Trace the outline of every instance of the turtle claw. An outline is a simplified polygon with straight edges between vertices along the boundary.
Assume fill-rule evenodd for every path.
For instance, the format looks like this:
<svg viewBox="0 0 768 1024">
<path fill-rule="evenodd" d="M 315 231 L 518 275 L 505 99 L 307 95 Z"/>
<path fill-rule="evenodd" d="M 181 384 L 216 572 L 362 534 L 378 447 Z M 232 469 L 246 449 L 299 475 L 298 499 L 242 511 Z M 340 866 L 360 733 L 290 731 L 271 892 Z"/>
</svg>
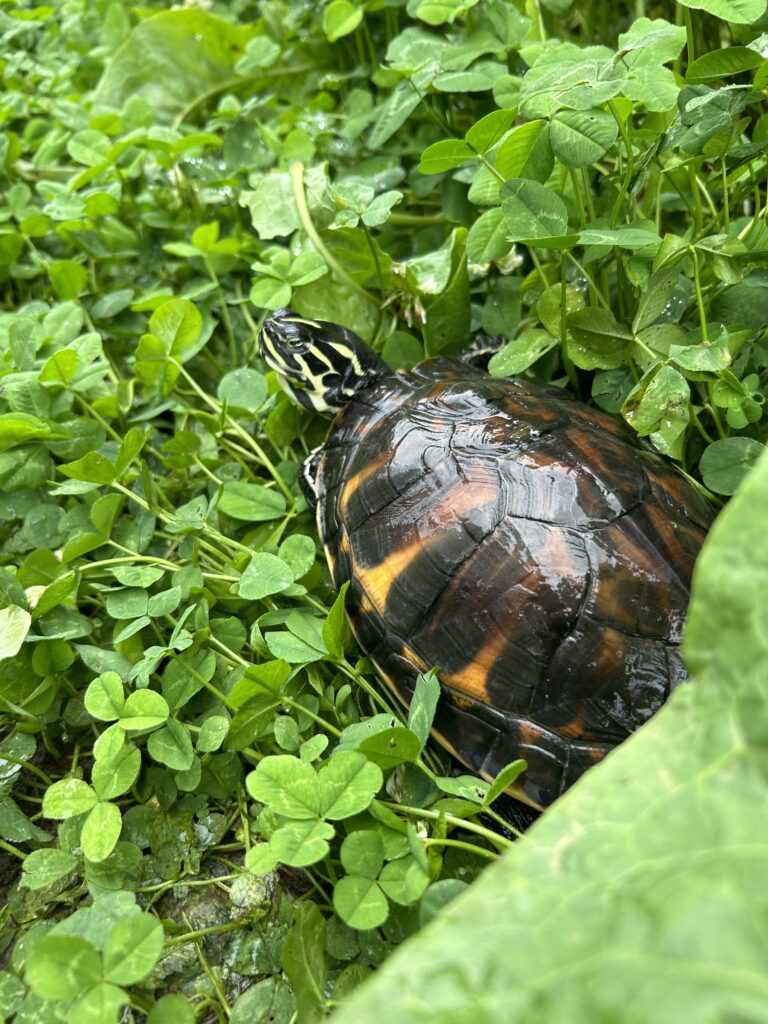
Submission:
<svg viewBox="0 0 768 1024">
<path fill-rule="evenodd" d="M 505 344 L 507 340 L 504 335 L 498 334 L 492 337 L 480 332 L 475 337 L 471 345 L 460 354 L 459 361 L 464 364 L 483 371 L 487 371 L 490 360 Z"/>
</svg>

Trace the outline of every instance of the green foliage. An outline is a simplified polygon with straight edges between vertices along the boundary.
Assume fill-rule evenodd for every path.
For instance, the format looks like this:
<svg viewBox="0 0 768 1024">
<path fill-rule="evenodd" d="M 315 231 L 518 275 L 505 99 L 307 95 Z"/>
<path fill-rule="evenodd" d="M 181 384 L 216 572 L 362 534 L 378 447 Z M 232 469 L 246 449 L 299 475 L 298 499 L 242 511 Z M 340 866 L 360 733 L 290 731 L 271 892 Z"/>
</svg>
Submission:
<svg viewBox="0 0 768 1024">
<path fill-rule="evenodd" d="M 128 994 L 121 986 L 132 985 L 145 979 L 157 962 L 163 946 L 163 926 L 155 917 L 136 908 L 97 928 L 86 925 L 88 938 L 55 926 L 43 936 L 38 935 L 27 952 L 25 978 L 35 996 L 44 1001 L 37 1012 L 56 1014 L 55 1019 L 74 1023 L 82 1021 L 88 1024 L 105 1024 L 118 1021 L 121 1008 L 130 1002 Z"/>
<path fill-rule="evenodd" d="M 713 496 L 734 494 L 766 443 L 768 284 L 764 187 L 768 142 L 766 22 L 762 0 L 662 4 L 507 0 L 215 3 L 211 10 L 84 0 L 43 7 L 19 0 L 0 13 L 0 175 L 0 716 L 0 845 L 11 880 L 0 987 L 0 1015 L 26 1022 L 225 1019 L 254 1022 L 320 1021 L 400 944 L 448 904 L 507 846 L 494 803 L 524 767 L 515 761 L 494 782 L 456 774 L 429 736 L 440 686 L 432 673 L 420 679 L 409 710 L 400 707 L 356 647 L 344 618 L 345 587 L 334 593 L 299 482 L 302 460 L 323 438 L 327 424 L 296 408 L 259 357 L 255 340 L 263 316 L 282 305 L 355 328 L 396 368 L 461 351 L 478 331 L 503 337 L 490 372 L 549 380 L 619 416 Z M 654 865 L 670 835 L 704 851 L 703 822 L 718 821 L 717 842 L 738 844 L 760 778 L 711 772 L 737 721 L 759 728 L 722 690 L 738 660 L 762 657 L 737 630 L 755 618 L 753 596 L 740 608 L 730 567 L 751 595 L 761 537 L 729 548 L 717 599 L 702 597 L 691 626 L 689 656 L 704 678 L 553 811 L 503 866 L 525 898 L 503 911 L 491 879 L 463 904 L 488 917 L 483 940 L 505 957 L 477 970 L 534 1008 L 549 964 L 591 962 L 590 936 L 614 935 L 627 913 L 610 878 L 638 878 L 632 912 L 645 901 L 680 949 L 689 935 L 721 934 L 696 914 L 709 898 Z M 482 942 L 467 930 L 468 954 L 446 959 L 458 992 Z M 724 513 L 720 539 L 735 537 L 755 484 Z M 606 1000 L 632 975 L 625 962 L 604 967 Z M 717 674 L 701 652 L 728 620 Z M 632 991 L 659 1005 L 645 970 Z M 711 594 L 716 542 L 699 591 Z M 720 887 L 724 915 L 743 890 Z M 679 913 L 665 911 L 664 898 L 680 891 Z M 563 943 L 577 920 L 579 941 L 562 954 Z M 442 969 L 426 955 L 420 980 Z M 735 937 L 732 946 L 745 972 L 748 955 Z M 502 922 L 522 935 L 499 941 Z M 285 893 L 286 867 L 301 882 Z"/>
</svg>

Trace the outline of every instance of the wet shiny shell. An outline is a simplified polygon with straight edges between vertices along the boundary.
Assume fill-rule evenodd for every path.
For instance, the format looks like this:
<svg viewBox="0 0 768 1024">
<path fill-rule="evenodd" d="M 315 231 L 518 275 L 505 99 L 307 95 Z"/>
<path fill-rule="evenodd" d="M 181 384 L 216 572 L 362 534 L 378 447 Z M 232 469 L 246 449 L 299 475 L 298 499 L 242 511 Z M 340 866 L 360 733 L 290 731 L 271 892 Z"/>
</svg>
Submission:
<svg viewBox="0 0 768 1024">
<path fill-rule="evenodd" d="M 546 806 L 614 746 L 647 720 L 686 676 L 679 650 L 693 564 L 712 514 L 692 487 L 655 455 L 639 446 L 628 427 L 549 386 L 497 378 L 445 360 L 428 360 L 411 372 L 394 374 L 359 394 L 333 421 L 319 467 L 319 526 L 336 586 L 349 579 L 348 612 L 357 639 L 403 702 L 410 699 L 418 672 L 438 665 L 443 689 L 435 722 L 436 736 L 468 766 L 489 779 L 514 758 L 525 757 L 529 767 L 521 781 L 525 799 Z"/>
</svg>

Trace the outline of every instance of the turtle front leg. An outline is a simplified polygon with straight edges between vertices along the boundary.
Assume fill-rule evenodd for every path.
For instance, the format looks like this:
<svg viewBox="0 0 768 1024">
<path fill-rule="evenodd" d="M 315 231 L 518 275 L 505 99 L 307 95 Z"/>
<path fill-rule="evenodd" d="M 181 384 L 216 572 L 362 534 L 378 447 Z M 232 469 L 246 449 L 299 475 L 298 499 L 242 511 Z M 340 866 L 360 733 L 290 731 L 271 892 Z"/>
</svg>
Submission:
<svg viewBox="0 0 768 1024">
<path fill-rule="evenodd" d="M 300 487 L 312 514 L 316 510 L 318 499 L 318 490 L 317 479 L 320 459 L 323 449 L 322 445 L 312 449 L 303 462 L 299 478 Z"/>
<path fill-rule="evenodd" d="M 459 361 L 482 371 L 487 371 L 490 360 L 505 345 L 507 340 L 505 336 L 500 334 L 491 337 L 480 331 L 475 337 L 472 343 L 459 355 Z"/>
</svg>

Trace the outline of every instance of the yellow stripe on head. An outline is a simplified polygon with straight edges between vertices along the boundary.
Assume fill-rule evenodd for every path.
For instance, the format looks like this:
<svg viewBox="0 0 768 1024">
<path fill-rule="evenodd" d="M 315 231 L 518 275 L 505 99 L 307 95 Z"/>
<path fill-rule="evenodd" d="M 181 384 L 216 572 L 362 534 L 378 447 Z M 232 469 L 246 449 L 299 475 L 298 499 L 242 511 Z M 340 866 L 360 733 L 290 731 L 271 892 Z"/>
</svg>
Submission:
<svg viewBox="0 0 768 1024">
<path fill-rule="evenodd" d="M 280 375 L 284 389 L 304 407 L 320 413 L 334 413 L 340 410 L 357 392 L 388 372 L 386 367 L 361 338 L 345 327 L 324 321 L 317 321 L 299 316 L 287 308 L 277 311 L 265 320 L 259 333 L 260 350 L 267 364 Z"/>
</svg>

